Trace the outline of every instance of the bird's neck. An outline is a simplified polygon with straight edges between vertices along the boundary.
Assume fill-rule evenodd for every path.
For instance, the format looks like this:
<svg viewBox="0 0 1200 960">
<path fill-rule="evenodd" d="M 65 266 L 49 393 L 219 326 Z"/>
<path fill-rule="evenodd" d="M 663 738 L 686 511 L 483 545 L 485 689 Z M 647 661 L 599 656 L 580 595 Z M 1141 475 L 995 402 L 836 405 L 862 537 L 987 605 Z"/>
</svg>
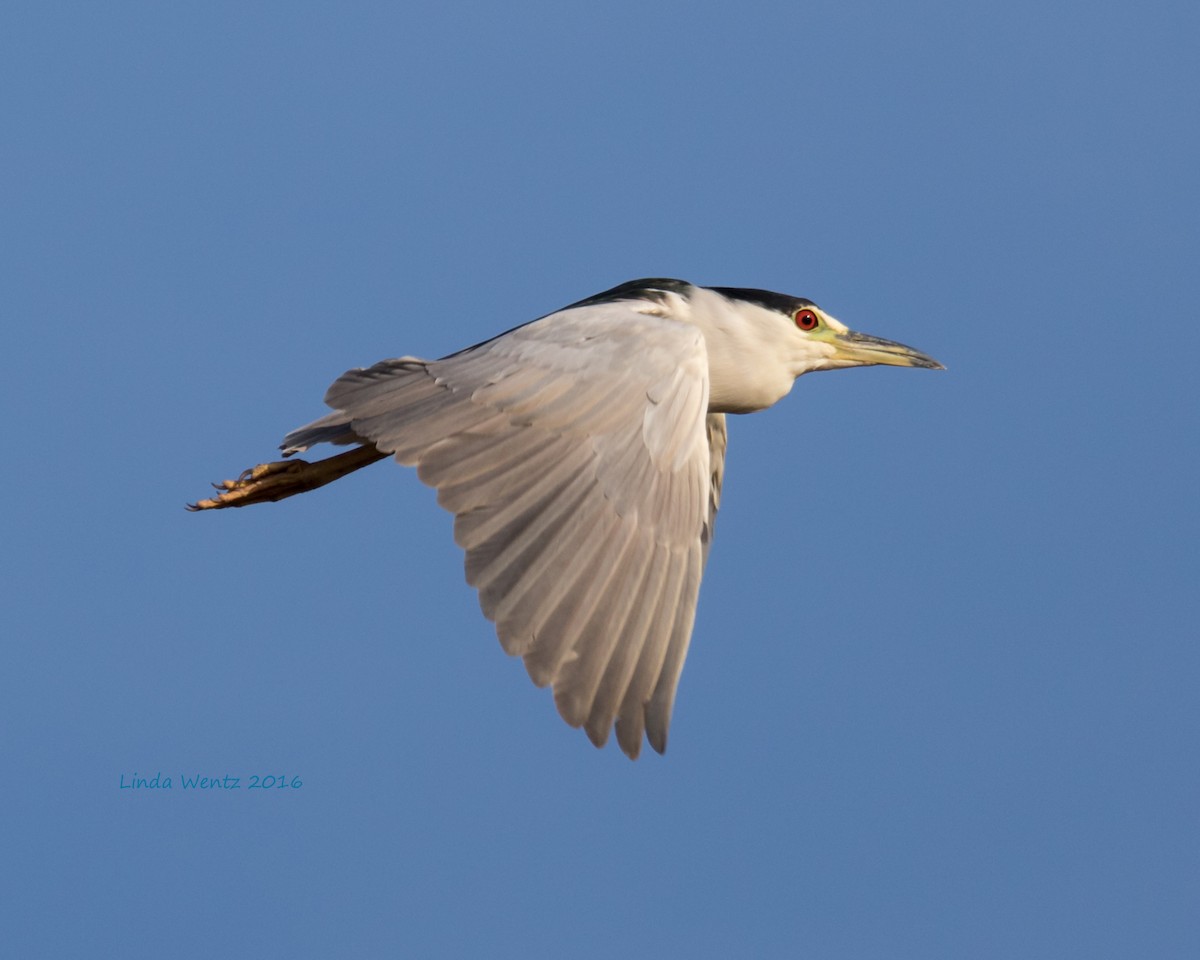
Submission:
<svg viewBox="0 0 1200 960">
<path fill-rule="evenodd" d="M 781 353 L 778 334 L 778 318 L 763 310 L 733 312 L 721 296 L 701 288 L 693 295 L 689 320 L 700 327 L 705 337 L 709 370 L 709 411 L 715 413 L 748 413 L 770 407 L 789 392 L 796 377 L 805 370 L 796 367 L 795 360 Z"/>
</svg>

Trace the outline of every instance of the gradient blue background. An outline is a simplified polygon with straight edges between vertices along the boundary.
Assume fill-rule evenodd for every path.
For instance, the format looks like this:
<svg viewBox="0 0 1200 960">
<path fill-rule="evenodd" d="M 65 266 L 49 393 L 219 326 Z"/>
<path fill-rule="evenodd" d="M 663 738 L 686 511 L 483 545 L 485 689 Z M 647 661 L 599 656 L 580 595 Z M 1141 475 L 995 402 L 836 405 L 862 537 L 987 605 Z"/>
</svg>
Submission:
<svg viewBox="0 0 1200 960">
<path fill-rule="evenodd" d="M 0 18 L 4 470 L 0 473 L 3 942 L 12 957 L 413 956 L 1013 958 L 1200 957 L 1197 561 L 1200 19 L 1196 3 L 721 3 L 163 4 L 8 4 Z M 733 421 L 724 504 L 666 756 L 596 752 L 502 652 L 463 579 L 449 519 L 410 472 L 385 464 L 288 503 L 204 516 L 182 510 L 214 481 L 271 456 L 283 432 L 321 413 L 324 387 L 346 368 L 401 354 L 440 356 L 631 277 L 651 274 L 808 295 L 855 328 L 913 344 L 947 363 L 948 373 L 879 369 L 805 377 L 776 409 Z M 211 793 L 180 790 L 179 774 L 301 776 L 300 790 Z M 162 772 L 173 791 L 120 791 L 118 778 Z"/>
</svg>

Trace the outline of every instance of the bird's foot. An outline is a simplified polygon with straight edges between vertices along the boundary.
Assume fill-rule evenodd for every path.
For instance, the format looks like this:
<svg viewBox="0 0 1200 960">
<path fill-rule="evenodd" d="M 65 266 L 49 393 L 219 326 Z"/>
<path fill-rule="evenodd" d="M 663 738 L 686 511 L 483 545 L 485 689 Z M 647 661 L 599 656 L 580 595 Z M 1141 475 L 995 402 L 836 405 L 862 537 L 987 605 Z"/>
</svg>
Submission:
<svg viewBox="0 0 1200 960">
<path fill-rule="evenodd" d="M 226 480 L 211 485 L 219 492 L 215 497 L 200 500 L 193 504 L 188 504 L 187 509 L 194 511 L 232 507 L 240 507 L 261 502 L 276 501 L 308 490 L 320 484 L 315 484 L 304 476 L 314 465 L 302 460 L 263 463 L 244 471 L 234 480 Z"/>
<path fill-rule="evenodd" d="M 212 485 L 220 492 L 214 497 L 197 501 L 186 508 L 192 511 L 237 507 L 258 503 L 276 501 L 315 489 L 388 456 L 369 443 L 365 443 L 339 455 L 314 462 L 299 460 L 279 461 L 260 464 L 243 472 L 236 480 L 227 480 Z"/>
</svg>

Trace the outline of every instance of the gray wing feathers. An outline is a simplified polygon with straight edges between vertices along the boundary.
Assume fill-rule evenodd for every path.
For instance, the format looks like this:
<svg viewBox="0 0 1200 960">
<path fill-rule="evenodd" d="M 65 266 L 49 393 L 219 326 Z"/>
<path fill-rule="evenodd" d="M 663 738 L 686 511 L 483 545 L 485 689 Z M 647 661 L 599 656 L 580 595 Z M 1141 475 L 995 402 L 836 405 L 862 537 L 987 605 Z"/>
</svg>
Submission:
<svg viewBox="0 0 1200 960">
<path fill-rule="evenodd" d="M 710 470 L 709 493 L 709 509 L 702 536 L 705 561 L 711 546 L 714 534 L 716 517 L 719 510 L 724 473 L 724 466 L 727 447 L 727 428 L 725 414 L 708 414 L 706 421 L 706 431 L 708 439 Z"/>
<path fill-rule="evenodd" d="M 338 410 L 311 423 L 290 432 L 284 439 L 280 446 L 286 455 L 304 451 L 311 446 L 321 443 L 328 443 L 340 445 L 361 442 L 361 438 L 354 433 L 346 416 Z"/>
<path fill-rule="evenodd" d="M 724 420 L 707 415 L 707 356 L 698 328 L 617 303 L 569 309 L 437 362 L 403 358 L 348 372 L 329 389 L 326 399 L 336 412 L 290 434 L 285 442 L 295 449 L 329 438 L 357 437 L 417 468 L 420 478 L 438 490 L 439 503 L 455 514 L 455 539 L 466 552 L 466 575 L 507 652 L 521 656 L 534 683 L 552 686 L 559 713 L 601 746 L 614 728 L 623 751 L 636 758 L 644 734 L 657 751 L 664 750 L 675 691 L 685 658 L 717 499 L 724 448 Z"/>
<path fill-rule="evenodd" d="M 652 746 L 661 753 L 665 751 L 667 730 L 679 679 L 692 633 L 701 576 L 711 546 L 716 516 L 719 507 L 724 471 L 724 461 L 727 443 L 725 414 L 708 414 L 705 423 L 709 459 L 708 510 L 704 521 L 700 550 L 690 552 L 688 577 L 684 585 L 684 594 L 691 601 L 678 604 L 676 619 L 659 677 L 645 713 L 648 734 Z"/>
</svg>

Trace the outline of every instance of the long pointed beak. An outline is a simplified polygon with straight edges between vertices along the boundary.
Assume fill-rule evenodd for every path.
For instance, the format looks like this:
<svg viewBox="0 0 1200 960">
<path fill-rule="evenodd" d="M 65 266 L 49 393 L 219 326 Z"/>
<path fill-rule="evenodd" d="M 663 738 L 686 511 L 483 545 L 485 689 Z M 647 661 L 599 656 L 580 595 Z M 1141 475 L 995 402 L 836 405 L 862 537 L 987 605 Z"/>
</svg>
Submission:
<svg viewBox="0 0 1200 960">
<path fill-rule="evenodd" d="M 938 369 L 945 369 L 944 365 L 925 354 L 903 344 L 852 331 L 835 335 L 833 339 L 836 349 L 834 362 L 849 365 L 874 365 L 879 364 Z"/>
</svg>

